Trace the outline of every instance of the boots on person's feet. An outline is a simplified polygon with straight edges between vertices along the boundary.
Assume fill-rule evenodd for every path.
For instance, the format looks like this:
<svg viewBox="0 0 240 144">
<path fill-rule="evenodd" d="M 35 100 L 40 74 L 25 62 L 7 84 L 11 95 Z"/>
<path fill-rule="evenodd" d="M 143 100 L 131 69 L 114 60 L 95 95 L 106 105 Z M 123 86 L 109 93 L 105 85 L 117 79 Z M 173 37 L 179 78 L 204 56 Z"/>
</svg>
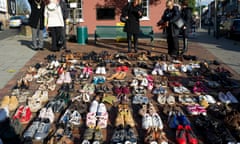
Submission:
<svg viewBox="0 0 240 144">
<path fill-rule="evenodd" d="M 131 46 L 132 48 L 131 40 L 128 40 L 128 52 L 131 53 Z"/>
</svg>

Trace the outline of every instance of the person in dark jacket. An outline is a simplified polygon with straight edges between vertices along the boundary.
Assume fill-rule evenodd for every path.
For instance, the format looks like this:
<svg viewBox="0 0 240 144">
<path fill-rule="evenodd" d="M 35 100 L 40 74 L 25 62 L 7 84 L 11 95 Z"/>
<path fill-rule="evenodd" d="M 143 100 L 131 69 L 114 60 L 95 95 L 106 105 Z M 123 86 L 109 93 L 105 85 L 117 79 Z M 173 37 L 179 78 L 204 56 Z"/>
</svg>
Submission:
<svg viewBox="0 0 240 144">
<path fill-rule="evenodd" d="M 59 0 L 59 4 L 62 10 L 62 12 L 64 23 L 64 28 L 62 29 L 63 31 L 62 32 L 63 40 L 63 44 L 62 48 L 65 49 L 67 49 L 66 42 L 66 21 L 69 15 L 69 10 L 67 4 L 68 3 L 64 0 Z"/>
<path fill-rule="evenodd" d="M 182 53 L 187 52 L 188 48 L 188 39 L 189 35 L 187 35 L 191 32 L 192 22 L 192 9 L 188 7 L 188 2 L 186 1 L 185 0 L 182 4 L 181 16 L 185 22 L 185 25 L 182 30 L 183 30 L 183 49 Z"/>
<path fill-rule="evenodd" d="M 43 0 L 28 0 L 29 3 L 31 8 L 31 13 L 29 19 L 29 25 L 31 26 L 32 30 L 32 41 L 33 49 L 36 50 L 43 50 L 43 38 L 44 20 L 44 8 L 45 6 Z"/>
<path fill-rule="evenodd" d="M 172 57 L 176 58 L 179 54 L 179 41 L 178 43 L 179 28 L 173 23 L 176 21 L 181 17 L 179 9 L 177 6 L 174 6 L 174 2 L 172 0 L 168 0 L 166 3 L 166 8 L 163 15 L 161 19 L 157 24 L 158 26 L 162 26 L 162 25 L 166 26 L 167 41 L 168 45 L 168 54 Z"/>
<path fill-rule="evenodd" d="M 139 19 L 142 17 L 143 9 L 142 9 L 140 0 L 134 0 L 133 2 L 129 2 L 122 10 L 122 14 L 127 20 L 126 24 L 125 22 L 124 30 L 127 34 L 128 48 L 128 52 L 131 52 L 132 48 L 132 42 L 131 44 L 132 36 L 133 36 L 134 49 L 137 54 L 138 48 L 138 35 L 140 31 L 140 23 Z"/>
</svg>

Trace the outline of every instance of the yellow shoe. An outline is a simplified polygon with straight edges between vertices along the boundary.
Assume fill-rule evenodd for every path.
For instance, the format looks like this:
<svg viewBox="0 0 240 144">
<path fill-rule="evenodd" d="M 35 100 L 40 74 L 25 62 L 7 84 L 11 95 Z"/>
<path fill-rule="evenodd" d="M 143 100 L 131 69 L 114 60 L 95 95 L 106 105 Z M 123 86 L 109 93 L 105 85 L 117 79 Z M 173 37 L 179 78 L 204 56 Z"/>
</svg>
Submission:
<svg viewBox="0 0 240 144">
<path fill-rule="evenodd" d="M 134 127 L 135 125 L 135 124 L 131 111 L 128 109 L 124 109 L 124 113 L 125 111 L 124 115 L 125 125 L 130 125 L 128 126 Z"/>
<path fill-rule="evenodd" d="M 118 113 L 115 121 L 115 125 L 116 127 L 121 126 L 125 127 L 124 126 L 124 111 L 120 106 L 118 109 Z"/>
<path fill-rule="evenodd" d="M 116 72 L 116 73 L 112 75 L 112 76 L 107 78 L 107 80 L 112 80 L 119 76 L 120 74 L 120 72 Z"/>
<path fill-rule="evenodd" d="M 4 96 L 1 102 L 1 107 L 3 108 L 4 107 L 8 107 L 10 102 L 10 97 L 8 96 Z"/>
<path fill-rule="evenodd" d="M 19 105 L 18 100 L 16 96 L 11 96 L 9 106 L 9 111 L 15 111 L 17 109 L 18 105 Z"/>
</svg>

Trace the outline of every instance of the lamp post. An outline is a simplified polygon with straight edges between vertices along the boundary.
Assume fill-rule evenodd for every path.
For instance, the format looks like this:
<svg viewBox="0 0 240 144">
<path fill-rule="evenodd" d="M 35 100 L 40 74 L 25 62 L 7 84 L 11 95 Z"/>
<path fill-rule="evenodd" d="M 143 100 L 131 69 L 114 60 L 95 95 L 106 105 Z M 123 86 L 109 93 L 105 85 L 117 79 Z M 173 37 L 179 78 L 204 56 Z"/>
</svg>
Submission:
<svg viewBox="0 0 240 144">
<path fill-rule="evenodd" d="M 201 0 L 199 0 L 199 10 L 200 8 L 199 13 L 199 20 L 200 18 L 199 27 L 200 31 L 202 26 L 201 24 L 202 18 L 201 14 L 202 16 L 201 12 L 202 14 L 201 5 Z"/>
<path fill-rule="evenodd" d="M 217 37 L 217 0 L 214 0 L 214 12 L 215 10 L 214 15 L 214 35 L 216 39 Z"/>
</svg>

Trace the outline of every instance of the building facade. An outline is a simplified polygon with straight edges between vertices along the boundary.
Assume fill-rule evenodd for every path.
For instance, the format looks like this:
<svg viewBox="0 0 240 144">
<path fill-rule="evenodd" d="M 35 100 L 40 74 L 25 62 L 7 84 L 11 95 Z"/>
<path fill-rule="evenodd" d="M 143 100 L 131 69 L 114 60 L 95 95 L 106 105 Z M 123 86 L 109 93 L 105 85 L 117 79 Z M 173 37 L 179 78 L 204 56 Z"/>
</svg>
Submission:
<svg viewBox="0 0 240 144">
<path fill-rule="evenodd" d="M 98 25 L 117 25 L 120 21 L 119 19 L 123 6 L 127 4 L 128 0 L 76 0 L 72 0 L 69 2 L 70 10 L 70 18 L 73 20 L 74 19 L 78 26 L 87 26 L 89 35 L 90 34 L 94 34 L 95 28 Z M 165 4 L 166 0 L 142 0 L 142 6 L 144 10 L 143 16 L 141 20 L 140 25 L 145 26 L 153 26 L 154 33 L 156 33 L 160 32 L 160 31 L 156 25 L 156 23 L 160 20 L 162 15 L 165 8 Z"/>
<path fill-rule="evenodd" d="M 8 14 L 8 7 L 7 0 L 0 0 L 0 21 L 3 25 L 3 29 L 4 28 L 7 26 Z"/>
</svg>

